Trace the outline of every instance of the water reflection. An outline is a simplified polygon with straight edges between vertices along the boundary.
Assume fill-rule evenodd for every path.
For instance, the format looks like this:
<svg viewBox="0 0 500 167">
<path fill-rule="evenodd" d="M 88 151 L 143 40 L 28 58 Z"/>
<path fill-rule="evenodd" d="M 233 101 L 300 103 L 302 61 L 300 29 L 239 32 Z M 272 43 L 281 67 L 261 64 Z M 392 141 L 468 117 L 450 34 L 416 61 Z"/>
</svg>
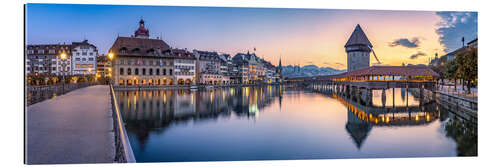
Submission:
<svg viewBox="0 0 500 167">
<path fill-rule="evenodd" d="M 259 116 L 259 110 L 265 107 L 275 98 L 281 98 L 280 87 L 268 86 L 265 87 L 247 87 L 220 89 L 205 91 L 177 90 L 155 90 L 133 91 L 117 91 L 119 107 L 125 121 L 127 130 L 137 135 L 142 149 L 148 137 L 150 132 L 160 132 L 168 128 L 172 124 L 182 124 L 191 119 L 194 123 L 220 119 L 231 116 L 231 112 L 238 117 L 252 119 Z"/>
<path fill-rule="evenodd" d="M 458 123 L 468 122 L 455 116 L 432 101 L 423 101 L 404 89 L 385 90 L 385 96 L 379 91 L 374 91 L 371 104 L 357 98 L 338 96 L 331 93 L 313 92 L 297 87 L 273 86 L 263 86 L 259 87 L 241 87 L 194 91 L 188 90 L 167 90 L 117 91 L 118 103 L 124 118 L 136 159 L 140 162 L 234 160 L 299 159 L 367 157 L 399 157 L 432 156 L 477 155 L 477 132 L 458 133 L 455 129 Z M 476 152 L 473 151 L 476 143 Z"/>
</svg>

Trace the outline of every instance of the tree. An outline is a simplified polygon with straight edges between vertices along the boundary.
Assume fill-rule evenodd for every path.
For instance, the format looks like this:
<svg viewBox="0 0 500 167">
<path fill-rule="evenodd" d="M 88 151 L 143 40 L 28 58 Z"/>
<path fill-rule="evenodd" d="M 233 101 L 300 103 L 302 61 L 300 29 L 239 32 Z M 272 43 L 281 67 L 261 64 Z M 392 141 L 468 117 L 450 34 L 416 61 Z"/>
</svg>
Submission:
<svg viewBox="0 0 500 167">
<path fill-rule="evenodd" d="M 465 50 L 458 53 L 455 62 L 456 60 L 457 68 L 457 73 L 459 78 L 464 80 L 467 84 L 467 93 L 470 93 L 470 88 L 473 86 L 472 83 L 476 83 L 478 78 L 478 67 L 477 62 L 478 64 L 477 53 L 477 48 L 469 48 Z"/>
<path fill-rule="evenodd" d="M 458 67 L 455 61 L 455 60 L 451 61 L 446 64 L 446 78 L 454 80 L 454 88 L 456 91 L 456 81 L 458 77 L 457 72 Z"/>
</svg>

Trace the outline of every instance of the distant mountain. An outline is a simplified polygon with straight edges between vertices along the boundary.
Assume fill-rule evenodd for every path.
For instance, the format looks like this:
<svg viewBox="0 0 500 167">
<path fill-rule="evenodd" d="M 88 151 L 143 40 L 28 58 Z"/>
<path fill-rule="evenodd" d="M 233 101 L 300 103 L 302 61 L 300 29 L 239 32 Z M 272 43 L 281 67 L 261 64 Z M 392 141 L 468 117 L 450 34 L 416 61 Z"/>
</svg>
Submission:
<svg viewBox="0 0 500 167">
<path fill-rule="evenodd" d="M 313 76 L 332 75 L 342 73 L 346 71 L 347 70 L 340 70 L 329 67 L 322 67 L 320 68 L 315 65 L 307 65 L 302 67 L 289 65 L 283 67 L 283 76 L 286 77 L 300 77 Z"/>
</svg>

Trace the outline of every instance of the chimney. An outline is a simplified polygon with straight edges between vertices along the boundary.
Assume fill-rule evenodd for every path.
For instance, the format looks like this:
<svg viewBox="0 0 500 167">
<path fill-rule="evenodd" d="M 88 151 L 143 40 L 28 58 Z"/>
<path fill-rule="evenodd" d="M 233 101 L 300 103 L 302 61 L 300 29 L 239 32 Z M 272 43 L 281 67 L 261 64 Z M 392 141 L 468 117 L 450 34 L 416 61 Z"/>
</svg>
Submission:
<svg viewBox="0 0 500 167">
<path fill-rule="evenodd" d="M 463 36 L 461 40 L 462 40 L 462 47 L 466 46 L 465 45 L 464 40 L 465 42 L 465 40 Z"/>
</svg>

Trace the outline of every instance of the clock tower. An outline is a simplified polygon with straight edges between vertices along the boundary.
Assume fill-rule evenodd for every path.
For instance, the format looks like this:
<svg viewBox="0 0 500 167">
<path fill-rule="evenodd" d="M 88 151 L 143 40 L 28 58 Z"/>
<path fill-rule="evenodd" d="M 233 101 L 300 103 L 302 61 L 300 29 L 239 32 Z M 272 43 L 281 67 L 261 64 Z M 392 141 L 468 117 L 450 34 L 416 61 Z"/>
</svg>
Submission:
<svg viewBox="0 0 500 167">
<path fill-rule="evenodd" d="M 345 45 L 345 49 L 347 54 L 347 71 L 352 71 L 358 69 L 364 68 L 370 66 L 370 53 L 372 49 L 371 48 L 373 47 L 366 35 L 363 31 L 359 24 L 358 24 Z"/>
</svg>

